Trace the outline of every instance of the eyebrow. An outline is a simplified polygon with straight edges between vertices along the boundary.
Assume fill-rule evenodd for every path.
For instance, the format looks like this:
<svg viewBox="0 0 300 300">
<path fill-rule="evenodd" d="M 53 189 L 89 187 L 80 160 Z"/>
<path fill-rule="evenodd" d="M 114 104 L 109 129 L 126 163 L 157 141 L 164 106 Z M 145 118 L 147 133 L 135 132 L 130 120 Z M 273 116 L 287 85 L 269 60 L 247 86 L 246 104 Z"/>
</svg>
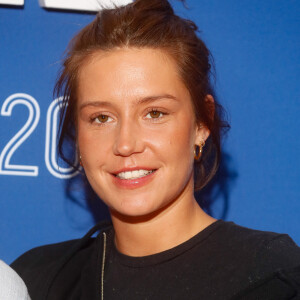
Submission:
<svg viewBox="0 0 300 300">
<path fill-rule="evenodd" d="M 159 95 L 144 97 L 139 99 L 132 105 L 147 104 L 158 100 L 165 99 L 171 99 L 177 101 L 179 100 L 175 96 L 168 94 L 161 94 L 163 95 Z M 84 108 L 89 106 L 96 107 L 102 106 L 107 107 L 111 107 L 113 106 L 111 102 L 105 101 L 88 101 L 79 106 L 81 111 Z"/>
</svg>

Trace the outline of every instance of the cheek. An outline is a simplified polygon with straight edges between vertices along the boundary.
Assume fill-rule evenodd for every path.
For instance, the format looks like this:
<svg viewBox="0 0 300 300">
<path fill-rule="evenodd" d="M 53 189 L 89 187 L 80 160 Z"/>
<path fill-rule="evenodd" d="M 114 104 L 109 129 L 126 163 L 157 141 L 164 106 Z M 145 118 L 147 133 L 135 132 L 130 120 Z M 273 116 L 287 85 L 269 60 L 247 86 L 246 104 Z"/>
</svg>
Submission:
<svg viewBox="0 0 300 300">
<path fill-rule="evenodd" d="M 195 137 L 193 127 L 189 120 L 184 119 L 180 122 L 176 123 L 176 126 L 172 127 L 169 133 L 170 139 L 170 146 L 172 147 L 173 151 L 179 154 L 183 154 L 187 155 L 187 153 L 190 153 L 193 148 Z"/>
<path fill-rule="evenodd" d="M 172 162 L 175 168 L 183 164 L 189 169 L 193 164 L 193 157 L 194 141 L 195 137 L 192 124 L 186 120 L 186 123 L 179 122 L 179 119 L 178 122 L 174 122 L 174 124 L 167 126 L 156 131 L 148 134 L 147 139 L 148 144 L 152 146 L 155 152 L 163 161 L 168 162 Z M 179 124 L 185 124 L 183 126 Z"/>
<path fill-rule="evenodd" d="M 85 167 L 87 167 L 91 164 L 95 165 L 100 164 L 105 160 L 111 151 L 110 139 L 108 135 L 98 132 L 100 131 L 87 129 L 84 125 L 81 127 L 79 123 L 78 130 L 78 135 L 77 135 L 79 150 L 83 160 L 85 163 Z"/>
</svg>

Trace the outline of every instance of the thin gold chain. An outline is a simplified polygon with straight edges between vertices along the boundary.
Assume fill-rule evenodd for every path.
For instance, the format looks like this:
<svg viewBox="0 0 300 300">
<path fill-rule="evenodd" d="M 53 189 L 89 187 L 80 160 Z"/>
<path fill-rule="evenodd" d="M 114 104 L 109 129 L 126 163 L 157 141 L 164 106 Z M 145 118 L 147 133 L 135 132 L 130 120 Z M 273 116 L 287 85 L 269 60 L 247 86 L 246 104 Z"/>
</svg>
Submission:
<svg viewBox="0 0 300 300">
<path fill-rule="evenodd" d="M 106 248 L 106 234 L 107 233 L 103 232 L 103 250 L 102 261 L 101 278 L 101 300 L 105 299 L 104 298 L 104 268 L 105 264 Z"/>
</svg>

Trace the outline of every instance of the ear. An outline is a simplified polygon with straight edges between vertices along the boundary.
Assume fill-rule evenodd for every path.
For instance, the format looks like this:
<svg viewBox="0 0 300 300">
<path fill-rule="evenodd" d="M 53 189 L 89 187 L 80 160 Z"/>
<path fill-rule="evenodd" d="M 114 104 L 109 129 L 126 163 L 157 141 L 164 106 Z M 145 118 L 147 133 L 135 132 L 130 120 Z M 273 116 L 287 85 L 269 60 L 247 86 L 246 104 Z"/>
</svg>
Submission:
<svg viewBox="0 0 300 300">
<path fill-rule="evenodd" d="M 206 141 L 210 134 L 210 132 L 206 125 L 203 123 L 199 123 L 198 125 L 197 123 L 196 138 L 195 144 L 199 145 L 201 142 Z M 205 98 L 205 105 L 207 106 L 210 120 L 211 119 L 215 118 L 214 117 L 215 110 L 214 99 L 212 95 L 207 95 Z"/>
</svg>

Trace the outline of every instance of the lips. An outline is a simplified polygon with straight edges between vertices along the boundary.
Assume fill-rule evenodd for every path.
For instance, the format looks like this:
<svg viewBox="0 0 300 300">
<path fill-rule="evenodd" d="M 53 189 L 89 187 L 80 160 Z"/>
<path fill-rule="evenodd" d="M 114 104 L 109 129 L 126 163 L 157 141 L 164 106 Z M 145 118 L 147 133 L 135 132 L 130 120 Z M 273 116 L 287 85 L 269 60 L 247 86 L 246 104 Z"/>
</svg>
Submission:
<svg viewBox="0 0 300 300">
<path fill-rule="evenodd" d="M 149 183 L 153 179 L 156 174 L 157 169 L 153 169 L 142 167 L 134 167 L 136 168 L 132 168 L 122 169 L 118 171 L 113 173 L 113 180 L 114 184 L 118 186 L 119 188 L 132 189 L 136 188 L 141 187 Z"/>
</svg>

